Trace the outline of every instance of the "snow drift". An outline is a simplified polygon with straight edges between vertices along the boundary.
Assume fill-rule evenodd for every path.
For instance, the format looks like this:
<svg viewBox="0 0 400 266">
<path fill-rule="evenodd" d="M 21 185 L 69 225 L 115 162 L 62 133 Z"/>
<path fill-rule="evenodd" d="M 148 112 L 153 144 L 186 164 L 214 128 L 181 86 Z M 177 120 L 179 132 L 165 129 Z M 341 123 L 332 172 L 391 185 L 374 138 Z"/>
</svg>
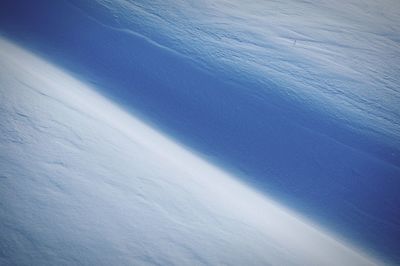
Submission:
<svg viewBox="0 0 400 266">
<path fill-rule="evenodd" d="M 318 1 L 178 1 L 174 0 L 156 1 L 63 1 L 39 0 L 34 2 L 18 0 L 4 0 L 0 9 L 0 23 L 2 33 L 93 84 L 96 89 L 175 139 L 200 153 L 214 163 L 230 170 L 255 189 L 264 192 L 350 241 L 399 263 L 400 227 L 398 217 L 400 202 L 398 190 L 400 186 L 399 57 L 400 8 L 398 1 Z"/>
<path fill-rule="evenodd" d="M 41 60 L 2 39 L 0 43 L 0 126 L 0 166 L 2 170 L 0 182 L 0 263 L 4 265 L 69 265 L 74 264 L 97 265 L 268 265 L 371 265 L 377 262 L 333 238 L 274 202 L 248 188 L 233 177 L 204 161 L 122 110 L 81 83 Z"/>
</svg>

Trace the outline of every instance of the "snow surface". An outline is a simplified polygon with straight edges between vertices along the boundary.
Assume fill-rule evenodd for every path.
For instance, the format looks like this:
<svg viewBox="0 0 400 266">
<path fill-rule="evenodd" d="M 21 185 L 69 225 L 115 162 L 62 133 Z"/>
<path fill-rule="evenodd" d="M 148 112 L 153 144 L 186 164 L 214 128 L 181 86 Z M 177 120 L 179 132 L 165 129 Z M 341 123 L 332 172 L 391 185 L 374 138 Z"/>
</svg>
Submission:
<svg viewBox="0 0 400 266">
<path fill-rule="evenodd" d="M 330 235 L 271 200 L 247 187 L 232 176 L 211 165 L 170 140 L 96 93 L 92 89 L 61 71 L 1 38 L 0 43 L 0 167 L 0 264 L 5 265 L 174 265 L 372 265 L 380 263 Z"/>
<path fill-rule="evenodd" d="M 301 104 L 306 104 L 311 109 L 326 113 L 328 119 L 339 120 L 348 127 L 380 139 L 397 148 L 397 155 L 399 157 L 400 137 L 400 2 L 396 0 L 383 0 L 378 2 L 373 0 L 305 1 L 294 0 L 272 1 L 254 0 L 250 1 L 234 0 L 191 0 L 187 1 L 167 0 L 122 0 L 112 1 L 106 0 L 84 1 L 68 0 L 102 23 L 117 30 L 135 34 L 140 33 L 166 49 L 186 56 L 211 72 L 237 82 L 247 82 L 246 90 L 263 98 L 276 94 Z M 254 92 L 254 86 L 249 86 L 249 79 L 260 86 Z M 339 138 L 328 131 L 323 133 Z"/>
<path fill-rule="evenodd" d="M 108 89 L 105 93 L 125 101 L 174 137 L 210 157 L 214 161 L 238 171 L 256 188 L 270 193 L 305 215 L 314 219 L 346 238 L 392 259 L 399 265 L 400 227 L 400 196 L 398 192 L 400 185 L 400 2 L 395 0 L 304 1 L 298 0 L 265 1 L 217 0 L 153 0 L 80 1 L 68 0 L 72 5 L 48 9 L 58 16 L 70 7 L 69 16 L 80 22 L 66 23 L 68 16 L 63 17 L 56 29 L 67 35 L 60 38 L 51 31 L 42 32 L 43 27 L 58 20 L 50 17 L 46 20 L 34 19 L 41 27 L 35 36 L 41 36 L 47 54 L 46 44 L 54 42 L 63 52 L 55 61 L 62 64 L 68 53 L 76 65 L 85 67 L 102 78 L 92 79 Z M 79 39 L 79 48 L 74 45 L 74 39 Z M 25 43 L 30 44 L 32 39 L 26 38 Z M 80 35 L 88 36 L 82 42 Z"/>
</svg>

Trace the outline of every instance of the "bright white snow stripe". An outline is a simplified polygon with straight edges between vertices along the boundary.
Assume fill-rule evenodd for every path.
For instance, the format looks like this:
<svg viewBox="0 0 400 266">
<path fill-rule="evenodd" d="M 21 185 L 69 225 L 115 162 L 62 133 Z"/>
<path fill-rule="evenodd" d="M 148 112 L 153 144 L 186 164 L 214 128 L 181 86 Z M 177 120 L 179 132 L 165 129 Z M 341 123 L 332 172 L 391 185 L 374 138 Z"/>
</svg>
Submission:
<svg viewBox="0 0 400 266">
<path fill-rule="evenodd" d="M 380 263 L 343 242 L 270 199 L 247 187 L 231 175 L 205 161 L 123 110 L 87 86 L 46 62 L 6 41 L 0 40 L 0 105 L 1 109 L 0 166 L 5 177 L 0 180 L 0 243 L 4 243 L 1 249 L 5 255 L 0 258 L 0 262 L 52 264 L 66 262 L 128 264 L 167 264 L 292 265 L 374 265 Z"/>
</svg>

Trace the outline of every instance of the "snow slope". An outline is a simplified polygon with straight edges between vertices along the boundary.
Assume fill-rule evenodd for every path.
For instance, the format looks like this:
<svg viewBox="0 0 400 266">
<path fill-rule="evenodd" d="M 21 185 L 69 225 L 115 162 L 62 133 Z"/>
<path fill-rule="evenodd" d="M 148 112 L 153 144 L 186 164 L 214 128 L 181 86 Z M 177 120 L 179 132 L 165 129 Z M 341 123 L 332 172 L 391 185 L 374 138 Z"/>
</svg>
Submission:
<svg viewBox="0 0 400 266">
<path fill-rule="evenodd" d="M 290 0 L 274 1 L 172 0 L 136 1 L 118 0 L 109 1 L 61 0 L 3 0 L 0 4 L 0 33 L 4 35 L 91 84 L 101 93 L 170 136 L 240 177 L 243 182 L 279 201 L 352 243 L 399 264 L 400 228 L 400 186 L 399 83 L 399 54 L 400 1 L 312 1 Z"/>
<path fill-rule="evenodd" d="M 0 265 L 256 265 L 373 265 L 379 262 L 341 242 L 278 204 L 248 188 L 234 177 L 209 164 L 127 113 L 80 82 L 61 71 L 1 38 L 0 43 L 0 169 Z"/>
<path fill-rule="evenodd" d="M 260 97 L 267 97 L 271 94 L 277 94 L 312 109 L 327 113 L 326 119 L 339 120 L 348 127 L 380 138 L 384 142 L 396 147 L 397 158 L 391 158 L 399 164 L 400 130 L 400 36 L 400 2 L 395 0 L 374 1 L 370 0 L 311 1 L 286 0 L 282 1 L 198 0 L 181 1 L 171 0 L 158 0 L 149 2 L 145 0 L 89 1 L 81 1 L 69 0 L 73 4 L 82 9 L 101 23 L 120 31 L 142 34 L 166 49 L 187 56 L 198 64 L 221 77 L 246 84 L 244 93 L 256 94 Z M 253 81 L 259 87 L 249 86 L 249 81 Z M 339 136 L 331 136 L 341 141 Z"/>
</svg>

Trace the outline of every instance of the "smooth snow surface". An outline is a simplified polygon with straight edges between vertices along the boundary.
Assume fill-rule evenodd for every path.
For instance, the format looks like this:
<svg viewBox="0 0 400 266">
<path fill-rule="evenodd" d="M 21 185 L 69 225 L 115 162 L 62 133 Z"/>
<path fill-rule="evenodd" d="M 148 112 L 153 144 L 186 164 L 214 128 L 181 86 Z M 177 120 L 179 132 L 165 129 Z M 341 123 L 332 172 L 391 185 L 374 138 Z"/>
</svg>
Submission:
<svg viewBox="0 0 400 266">
<path fill-rule="evenodd" d="M 235 178 L 205 162 L 125 112 L 81 83 L 56 68 L 2 39 L 0 43 L 0 170 L 0 265 L 236 265 L 372 265 L 378 262 L 342 243 L 296 216 L 288 210 L 240 183 Z"/>
</svg>

